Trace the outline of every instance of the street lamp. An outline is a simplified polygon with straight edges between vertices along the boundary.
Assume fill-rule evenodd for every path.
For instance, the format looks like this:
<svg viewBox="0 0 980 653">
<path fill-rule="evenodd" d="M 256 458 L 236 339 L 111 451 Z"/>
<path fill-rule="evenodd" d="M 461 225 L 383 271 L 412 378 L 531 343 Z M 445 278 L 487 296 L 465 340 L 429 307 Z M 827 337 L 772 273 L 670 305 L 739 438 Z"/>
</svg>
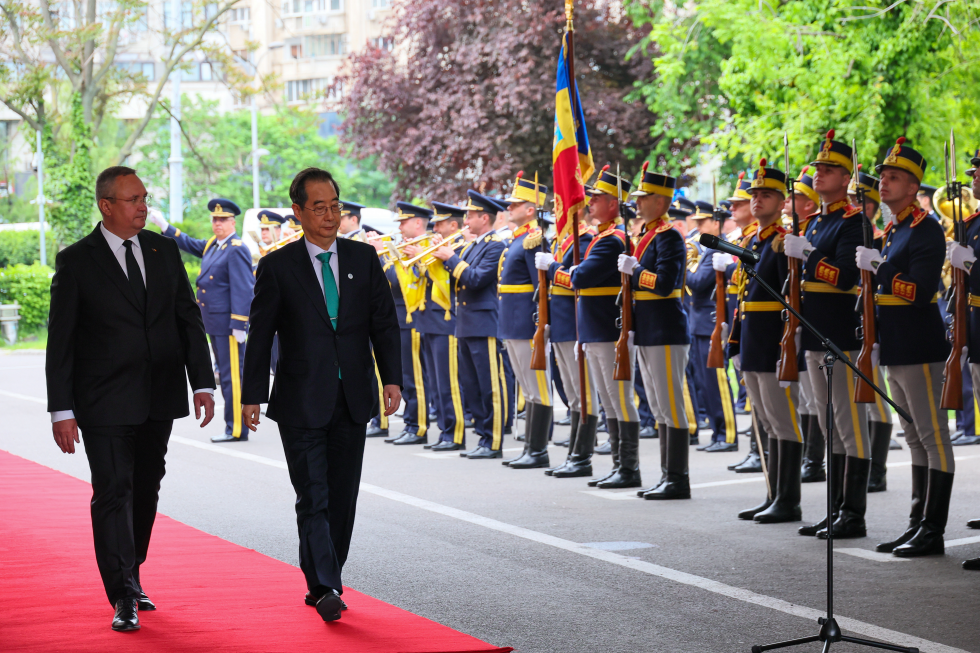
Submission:
<svg viewBox="0 0 980 653">
<path fill-rule="evenodd" d="M 259 160 L 261 156 L 269 154 L 268 150 L 258 148 L 258 135 L 257 116 L 258 110 L 255 98 L 255 94 L 252 94 L 250 103 L 252 148 L 251 153 L 252 162 L 253 190 L 253 208 L 259 209 Z M 284 42 L 273 42 L 268 44 L 266 51 L 256 62 L 255 67 L 255 81 L 259 81 L 259 64 L 268 52 L 284 47 Z"/>
</svg>

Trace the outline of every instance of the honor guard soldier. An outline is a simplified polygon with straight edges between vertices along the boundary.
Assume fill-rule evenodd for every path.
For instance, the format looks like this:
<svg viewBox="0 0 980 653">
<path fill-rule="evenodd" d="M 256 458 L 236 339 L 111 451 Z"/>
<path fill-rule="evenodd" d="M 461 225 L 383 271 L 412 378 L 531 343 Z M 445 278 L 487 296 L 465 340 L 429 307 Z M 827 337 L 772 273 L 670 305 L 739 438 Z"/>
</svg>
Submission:
<svg viewBox="0 0 980 653">
<path fill-rule="evenodd" d="M 403 379 L 402 396 L 405 402 L 403 416 L 404 428 L 402 432 L 384 440 L 399 445 L 423 444 L 427 442 L 428 410 L 423 373 L 424 348 L 420 334 L 416 327 L 414 314 L 424 301 L 424 283 L 414 267 L 406 266 L 403 252 L 400 258 L 390 257 L 383 268 L 392 290 L 400 326 Z M 404 241 L 425 245 L 427 225 L 432 215 L 431 210 L 404 202 L 396 202 L 397 212 L 395 218 Z"/>
<path fill-rule="evenodd" d="M 213 236 L 207 240 L 193 238 L 159 218 L 158 223 L 164 235 L 173 238 L 180 249 L 202 259 L 200 273 L 196 281 L 198 302 L 218 367 L 220 382 L 225 404 L 224 414 L 226 427 L 224 435 L 211 438 L 212 442 L 246 441 L 249 435 L 242 428 L 241 391 L 241 373 L 246 335 L 255 279 L 249 249 L 236 234 L 236 218 L 241 212 L 238 206 L 230 200 L 217 198 L 209 201 L 207 206 L 211 214 Z"/>
<path fill-rule="evenodd" d="M 535 264 L 538 269 L 547 271 L 551 283 L 549 311 L 551 326 L 549 336 L 561 380 L 566 390 L 571 416 L 569 452 L 565 463 L 544 473 L 558 478 L 592 476 L 592 457 L 594 452 L 599 410 L 595 388 L 589 372 L 589 362 L 585 360 L 585 407 L 582 402 L 578 360 L 576 350 L 578 346 L 576 328 L 574 292 L 571 288 L 569 271 L 574 265 L 574 238 L 569 227 L 569 233 L 560 244 L 556 241 L 551 254 L 541 252 L 535 253 Z M 580 257 L 583 259 L 596 230 L 580 221 L 579 230 Z M 578 214 L 574 219 L 581 219 Z"/>
<path fill-rule="evenodd" d="M 472 459 L 501 458 L 505 414 L 504 383 L 497 339 L 499 302 L 497 296 L 498 265 L 505 246 L 491 227 L 501 206 L 490 198 L 470 189 L 466 208 L 466 225 L 474 238 L 458 254 L 449 246 L 440 247 L 432 253 L 452 276 L 456 300 L 456 337 L 459 348 L 460 377 L 464 394 L 473 414 L 474 429 L 480 440 L 476 448 L 459 455 Z"/>
<path fill-rule="evenodd" d="M 709 452 L 738 451 L 737 432 L 731 388 L 727 375 L 727 359 L 725 367 L 712 369 L 707 366 L 709 348 L 716 318 L 725 323 L 726 315 L 714 316 L 716 309 L 714 296 L 717 289 L 716 278 L 717 267 L 724 274 L 732 261 L 729 255 L 706 248 L 702 248 L 695 271 L 687 276 L 687 285 L 691 298 L 687 307 L 692 339 L 690 353 L 695 384 L 701 389 L 712 432 L 711 443 L 701 450 Z M 695 201 L 696 211 L 692 216 L 696 223 L 698 232 L 722 237 L 721 228 L 727 213 L 717 211 L 706 201 Z"/>
<path fill-rule="evenodd" d="M 662 477 L 657 486 L 638 492 L 643 498 L 657 500 L 686 499 L 691 497 L 688 470 L 690 417 L 685 409 L 684 388 L 690 345 L 688 317 L 682 298 L 687 256 L 686 246 L 678 231 L 674 229 L 667 213 L 676 185 L 676 178 L 644 170 L 639 188 L 635 193 L 639 215 L 645 221 L 644 232 L 633 254 L 618 256 L 618 270 L 630 277 L 634 303 L 634 339 L 639 367 L 658 423 Z"/>
<path fill-rule="evenodd" d="M 772 298 L 756 279 L 748 278 L 740 289 L 738 311 L 729 346 L 729 355 L 739 357 L 741 370 L 756 419 L 762 423 L 768 435 L 768 494 L 766 500 L 757 507 L 738 513 L 740 519 L 752 519 L 759 523 L 775 523 L 801 521 L 801 473 L 803 450 L 803 438 L 798 426 L 798 386 L 797 382 L 781 383 L 777 374 L 784 323 L 782 317 L 783 306 Z M 766 167 L 766 159 L 762 159 L 750 187 L 752 212 L 758 228 L 746 246 L 761 257 L 754 266 L 759 278 L 771 287 L 778 289 L 784 286 L 788 272 L 788 261 L 782 249 L 787 230 L 780 225 L 780 217 L 785 200 L 786 176 L 783 171 Z"/>
<path fill-rule="evenodd" d="M 857 247 L 856 258 L 857 267 L 875 274 L 880 365 L 885 367 L 893 400 L 912 415 L 913 423 L 902 422 L 912 458 L 912 512 L 908 529 L 895 540 L 879 544 L 876 549 L 902 558 L 944 553 L 944 533 L 948 515 L 955 466 L 945 411 L 940 409 L 945 362 L 950 352 L 945 326 L 938 307 L 938 292 L 945 255 L 946 241 L 942 226 L 919 207 L 916 197 L 926 164 L 921 154 L 905 144 L 905 137 L 900 137 L 876 170 L 880 177 L 880 197 L 894 216 L 886 228 L 881 253 L 872 248 Z"/>
<path fill-rule="evenodd" d="M 425 302 L 414 314 L 416 328 L 421 334 L 426 366 L 429 372 L 427 389 L 436 406 L 436 424 L 440 433 L 438 440 L 429 448 L 434 451 L 463 450 L 465 432 L 464 411 L 459 369 L 459 346 L 456 336 L 455 293 L 453 280 L 441 261 L 430 254 L 415 263 L 425 275 Z M 434 232 L 445 244 L 458 250 L 465 244 L 463 224 L 467 209 L 439 202 L 432 202 L 433 214 L 431 222 Z M 407 246 L 406 253 L 416 250 L 415 246 Z"/>
<path fill-rule="evenodd" d="M 901 449 L 897 442 L 893 443 L 891 436 L 893 426 L 891 410 L 888 404 L 875 393 L 875 402 L 867 404 L 872 461 L 868 487 L 868 493 L 886 491 L 887 487 L 887 461 L 889 448 Z M 858 187 L 863 191 L 864 203 L 863 207 L 864 213 L 873 224 L 881 202 L 879 190 L 879 179 L 860 170 L 862 164 L 858 164 L 859 171 L 849 188 L 849 196 L 853 198 L 856 205 Z M 876 359 L 873 363 L 872 379 L 877 386 L 884 388 L 883 378 L 879 363 Z M 881 251 L 884 233 L 874 226 L 874 242 L 876 250 Z"/>
<path fill-rule="evenodd" d="M 354 202 L 344 201 L 338 230 L 338 234 L 343 237 L 361 242 L 367 242 L 366 234 L 361 226 L 361 211 L 365 206 Z"/>
<path fill-rule="evenodd" d="M 863 243 L 863 228 L 860 217 L 861 209 L 851 206 L 847 200 L 847 189 L 853 172 L 852 147 L 836 140 L 832 129 L 821 144 L 815 161 L 814 188 L 820 197 L 822 205 L 819 213 L 810 216 L 805 232 L 798 236 L 788 234 L 785 238 L 786 255 L 803 261 L 802 315 L 852 359 L 856 358 L 860 344 L 857 335 L 860 317 L 854 309 L 858 289 L 859 273 L 855 261 L 855 250 Z M 834 477 L 829 479 L 834 497 L 834 537 L 843 539 L 867 536 L 865 519 L 868 481 L 871 461 L 866 405 L 853 402 L 855 378 L 850 370 L 845 370 L 833 383 L 834 425 Z M 817 406 L 825 406 L 827 401 L 826 372 L 822 369 L 825 349 L 813 335 L 804 329 L 801 335 L 801 346 L 805 353 L 807 370 Z M 826 537 L 826 518 L 819 523 L 802 527 L 799 532 L 803 535 Z M 826 412 L 818 411 L 821 428 L 826 432 Z"/>
<path fill-rule="evenodd" d="M 507 198 L 510 224 L 513 228 L 512 240 L 500 256 L 498 289 L 499 305 L 498 338 L 503 340 L 516 378 L 522 389 L 525 400 L 525 445 L 523 454 L 517 458 L 502 462 L 514 469 L 526 469 L 546 467 L 550 464 L 547 448 L 553 420 L 550 366 L 546 364 L 544 370 L 531 370 L 531 345 L 536 329 L 534 317 L 537 307 L 534 300 L 535 291 L 538 287 L 538 272 L 534 264 L 535 254 L 549 251 L 549 244 L 537 219 L 537 210 L 545 203 L 548 187 L 523 177 L 523 172 L 519 172 L 511 196 Z"/>
</svg>

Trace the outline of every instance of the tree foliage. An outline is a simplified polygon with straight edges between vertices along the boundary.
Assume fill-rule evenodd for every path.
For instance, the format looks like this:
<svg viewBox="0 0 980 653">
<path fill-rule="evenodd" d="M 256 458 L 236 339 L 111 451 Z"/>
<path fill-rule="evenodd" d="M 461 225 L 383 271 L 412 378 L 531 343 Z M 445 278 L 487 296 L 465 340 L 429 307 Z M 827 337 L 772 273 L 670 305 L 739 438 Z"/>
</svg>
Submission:
<svg viewBox="0 0 980 653">
<path fill-rule="evenodd" d="M 446 200 L 460 199 L 468 188 L 504 191 L 520 168 L 530 175 L 538 171 L 543 181 L 550 184 L 554 127 L 555 75 L 565 20 L 563 3 L 543 0 L 406 0 L 398 7 L 390 29 L 397 45 L 394 51 L 370 49 L 351 57 L 351 73 L 339 81 L 345 90 L 343 140 L 354 157 L 377 157 L 378 167 L 396 182 L 398 197 L 429 196 Z M 655 121 L 642 103 L 626 100 L 635 82 L 649 77 L 653 68 L 647 58 L 626 59 L 626 54 L 642 37 L 625 16 L 611 13 L 610 3 L 599 0 L 581 0 L 576 3 L 575 32 L 576 72 L 596 165 L 620 162 L 625 170 L 634 170 L 656 141 L 650 130 Z"/>
</svg>

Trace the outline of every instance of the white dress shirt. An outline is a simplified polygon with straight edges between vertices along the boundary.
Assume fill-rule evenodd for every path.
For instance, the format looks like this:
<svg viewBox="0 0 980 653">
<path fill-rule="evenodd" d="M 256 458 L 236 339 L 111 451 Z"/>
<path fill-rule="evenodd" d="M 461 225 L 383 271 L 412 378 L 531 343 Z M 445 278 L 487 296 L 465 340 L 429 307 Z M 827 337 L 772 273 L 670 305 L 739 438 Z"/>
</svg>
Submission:
<svg viewBox="0 0 980 653">
<path fill-rule="evenodd" d="M 127 279 L 128 275 L 127 266 L 125 258 L 126 249 L 123 243 L 127 240 L 133 243 L 132 251 L 143 277 L 144 286 L 146 286 L 146 271 L 143 256 L 137 234 L 124 240 L 110 231 L 100 222 L 100 230 Z M 51 412 L 51 419 L 52 423 L 75 418 L 72 410 Z M 213 395 L 213 389 L 206 388 L 194 390 L 194 394 L 201 393 L 206 393 Z"/>
<path fill-rule="evenodd" d="M 329 248 L 325 250 L 305 239 L 306 247 L 315 271 L 315 276 L 320 287 L 323 297 L 326 302 L 323 281 L 322 268 L 322 264 L 317 255 L 327 252 L 332 253 L 329 263 L 337 287 L 338 297 L 340 289 L 338 256 L 337 243 L 336 238 L 331 244 Z"/>
</svg>

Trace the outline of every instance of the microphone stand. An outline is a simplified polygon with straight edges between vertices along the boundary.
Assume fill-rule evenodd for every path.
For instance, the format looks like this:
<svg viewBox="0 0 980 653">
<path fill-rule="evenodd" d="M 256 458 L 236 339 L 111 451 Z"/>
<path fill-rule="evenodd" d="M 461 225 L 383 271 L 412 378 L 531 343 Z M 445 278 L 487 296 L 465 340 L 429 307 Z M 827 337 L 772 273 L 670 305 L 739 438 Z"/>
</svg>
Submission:
<svg viewBox="0 0 980 653">
<path fill-rule="evenodd" d="M 840 348 L 822 334 L 784 299 L 785 298 L 758 276 L 758 272 L 743 259 L 743 270 L 777 301 L 819 340 L 826 350 L 823 367 L 827 373 L 827 401 L 826 405 L 827 427 L 826 432 L 827 490 L 826 494 L 827 510 L 827 546 L 826 563 L 827 603 L 826 616 L 818 619 L 821 631 L 816 635 L 770 644 L 752 646 L 752 653 L 757 653 L 819 641 L 824 642 L 823 653 L 828 653 L 833 642 L 847 642 L 869 647 L 906 653 L 919 653 L 917 648 L 904 647 L 848 636 L 843 634 L 834 616 L 833 607 L 834 588 L 833 537 L 833 495 L 830 480 L 833 476 L 833 462 L 832 449 L 834 422 L 833 388 L 833 371 L 836 361 L 841 360 L 860 377 L 904 419 L 909 423 L 913 421 L 906 411 L 894 403 L 891 399 L 851 362 Z"/>
</svg>

